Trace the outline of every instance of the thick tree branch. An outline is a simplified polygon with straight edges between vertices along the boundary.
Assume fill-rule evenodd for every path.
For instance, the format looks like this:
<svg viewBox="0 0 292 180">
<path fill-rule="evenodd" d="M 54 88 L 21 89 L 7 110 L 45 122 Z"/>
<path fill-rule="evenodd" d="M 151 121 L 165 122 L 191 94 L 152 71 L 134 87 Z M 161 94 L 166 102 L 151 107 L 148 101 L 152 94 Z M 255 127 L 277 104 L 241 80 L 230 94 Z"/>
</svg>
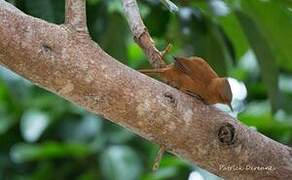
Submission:
<svg viewBox="0 0 292 180">
<path fill-rule="evenodd" d="M 68 25 L 74 29 L 79 32 L 88 33 L 86 15 L 86 0 L 66 0 L 65 8 L 66 6 L 65 13 L 65 24 Z"/>
<path fill-rule="evenodd" d="M 164 146 L 166 150 L 190 161 L 222 177 L 229 179 L 292 179 L 292 153 L 291 148 L 276 142 L 246 127 L 228 115 L 189 96 L 177 90 L 128 68 L 108 55 L 95 43 L 72 29 L 48 23 L 42 20 L 28 16 L 24 14 L 4 1 L 0 0 L 0 63 L 10 69 L 37 84 L 91 111 L 101 115 L 151 141 Z"/>
<path fill-rule="evenodd" d="M 163 55 L 155 46 L 154 42 L 151 37 L 147 29 L 142 20 L 136 0 L 122 0 L 122 2 L 125 14 L 126 17 L 131 30 L 134 36 L 134 38 L 138 45 L 141 47 L 148 58 L 151 64 L 154 68 L 158 68 L 166 66 L 165 65 L 165 63 L 163 59 Z"/>
</svg>

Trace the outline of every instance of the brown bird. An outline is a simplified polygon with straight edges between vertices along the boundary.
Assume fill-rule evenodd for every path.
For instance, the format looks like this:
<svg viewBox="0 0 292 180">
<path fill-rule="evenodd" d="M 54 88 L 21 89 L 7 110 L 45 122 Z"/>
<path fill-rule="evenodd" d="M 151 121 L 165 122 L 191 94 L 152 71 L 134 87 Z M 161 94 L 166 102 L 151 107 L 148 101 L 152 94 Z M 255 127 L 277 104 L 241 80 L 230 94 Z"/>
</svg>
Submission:
<svg viewBox="0 0 292 180">
<path fill-rule="evenodd" d="M 187 58 L 181 57 L 174 57 L 175 62 L 166 66 L 165 68 L 155 69 L 150 69 L 140 70 L 138 71 L 147 74 L 159 74 L 163 81 L 172 86 L 184 92 L 193 96 L 199 96 L 205 103 L 209 104 L 213 104 L 218 103 L 227 104 L 233 112 L 231 104 L 232 98 L 232 92 L 227 78 L 223 78 L 219 77 L 216 73 L 206 61 L 199 57 L 191 57 Z"/>
</svg>

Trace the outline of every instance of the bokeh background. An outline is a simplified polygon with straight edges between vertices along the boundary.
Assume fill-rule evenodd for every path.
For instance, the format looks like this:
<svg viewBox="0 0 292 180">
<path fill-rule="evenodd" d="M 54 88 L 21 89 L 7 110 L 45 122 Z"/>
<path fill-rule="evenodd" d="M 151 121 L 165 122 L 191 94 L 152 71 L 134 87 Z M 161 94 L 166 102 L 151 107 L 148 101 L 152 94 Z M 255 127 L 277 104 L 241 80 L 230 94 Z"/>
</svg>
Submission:
<svg viewBox="0 0 292 180">
<path fill-rule="evenodd" d="M 172 2 L 179 6 L 179 11 L 164 0 L 162 4 L 159 0 L 139 0 L 139 6 L 145 23 L 154 39 L 157 46 L 162 51 L 170 42 L 174 47 L 167 57 L 168 62 L 172 62 L 171 55 L 183 56 L 196 55 L 205 58 L 218 73 L 222 76 L 232 77 L 244 83 L 247 90 L 247 98 L 235 99 L 233 103 L 237 112 L 233 115 L 248 126 L 275 140 L 288 145 L 292 145 L 292 1 L 288 0 L 177 0 Z M 80 180 L 103 179 L 114 180 L 203 179 L 220 179 L 212 174 L 167 153 L 163 158 L 160 169 L 154 174 L 151 170 L 158 147 L 122 128 L 58 97 L 53 94 L 34 85 L 4 68 L 0 68 L 0 179 L 41 179 L 76 179 Z M 98 42 L 105 51 L 123 63 L 135 69 L 146 68 L 150 67 L 143 53 L 133 40 L 123 13 L 120 0 L 87 0 L 87 10 L 89 31 L 94 41 Z M 64 17 L 64 0 L 8 0 L 26 13 L 53 23 L 62 24 Z"/>
</svg>

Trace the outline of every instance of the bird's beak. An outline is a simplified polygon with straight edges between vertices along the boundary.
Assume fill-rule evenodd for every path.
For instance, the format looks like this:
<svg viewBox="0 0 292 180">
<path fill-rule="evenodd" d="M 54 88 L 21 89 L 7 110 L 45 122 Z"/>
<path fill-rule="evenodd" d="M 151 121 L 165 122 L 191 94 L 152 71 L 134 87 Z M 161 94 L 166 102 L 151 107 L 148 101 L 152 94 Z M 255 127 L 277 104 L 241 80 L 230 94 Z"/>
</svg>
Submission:
<svg viewBox="0 0 292 180">
<path fill-rule="evenodd" d="M 233 107 L 232 108 L 231 101 L 228 105 L 232 112 L 234 112 Z"/>
</svg>

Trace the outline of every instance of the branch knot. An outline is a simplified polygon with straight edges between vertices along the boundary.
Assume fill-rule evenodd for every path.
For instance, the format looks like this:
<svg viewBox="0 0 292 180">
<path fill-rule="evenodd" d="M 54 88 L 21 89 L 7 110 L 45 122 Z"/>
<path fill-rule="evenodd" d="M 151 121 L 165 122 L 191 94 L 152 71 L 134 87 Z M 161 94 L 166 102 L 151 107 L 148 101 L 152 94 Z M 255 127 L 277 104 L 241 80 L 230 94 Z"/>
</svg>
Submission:
<svg viewBox="0 0 292 180">
<path fill-rule="evenodd" d="M 233 125 L 228 123 L 226 123 L 221 126 L 220 127 L 218 131 L 218 138 L 220 142 L 226 145 L 230 145 L 234 144 L 235 140 L 235 129 Z"/>
</svg>

